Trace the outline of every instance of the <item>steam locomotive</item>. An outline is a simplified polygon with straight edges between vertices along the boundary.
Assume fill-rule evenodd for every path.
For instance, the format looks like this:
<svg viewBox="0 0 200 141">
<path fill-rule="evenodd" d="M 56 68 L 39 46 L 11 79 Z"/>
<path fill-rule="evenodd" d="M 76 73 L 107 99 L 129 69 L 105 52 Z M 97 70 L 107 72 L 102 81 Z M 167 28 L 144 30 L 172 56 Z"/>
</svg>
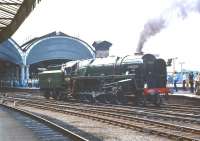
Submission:
<svg viewBox="0 0 200 141">
<path fill-rule="evenodd" d="M 39 79 L 40 89 L 44 94 L 45 97 L 63 100 L 70 99 L 76 99 L 76 100 L 92 102 L 115 103 L 125 104 L 130 102 L 139 105 L 145 105 L 148 103 L 159 106 L 162 102 L 162 96 L 167 95 L 169 91 L 166 87 L 167 80 L 166 62 L 162 59 L 157 59 L 154 55 L 150 54 L 146 54 L 142 56 L 109 57 L 105 58 L 99 58 L 83 60 L 71 61 L 64 64 L 56 69 L 48 70 L 39 73 Z"/>
</svg>

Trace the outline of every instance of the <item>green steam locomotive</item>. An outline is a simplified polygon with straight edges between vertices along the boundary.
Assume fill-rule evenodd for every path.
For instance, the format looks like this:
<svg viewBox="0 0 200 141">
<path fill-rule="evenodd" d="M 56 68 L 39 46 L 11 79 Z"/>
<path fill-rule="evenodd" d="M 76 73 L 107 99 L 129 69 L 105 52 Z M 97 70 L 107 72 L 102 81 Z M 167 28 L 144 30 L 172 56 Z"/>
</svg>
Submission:
<svg viewBox="0 0 200 141">
<path fill-rule="evenodd" d="M 95 102 L 112 103 L 121 103 L 125 104 L 131 102 L 135 104 L 140 104 L 144 105 L 147 103 L 151 103 L 155 105 L 160 105 L 162 102 L 161 95 L 165 95 L 169 92 L 166 86 L 167 79 L 166 62 L 162 59 L 157 59 L 153 54 L 147 54 L 142 56 L 135 56 L 115 57 L 99 58 L 83 60 L 71 61 L 64 64 L 58 68 L 53 70 L 47 70 L 39 73 L 39 78 L 40 90 L 45 94 L 43 95 L 47 98 L 53 97 L 52 98 L 61 100 L 74 99 L 81 101 Z"/>
</svg>

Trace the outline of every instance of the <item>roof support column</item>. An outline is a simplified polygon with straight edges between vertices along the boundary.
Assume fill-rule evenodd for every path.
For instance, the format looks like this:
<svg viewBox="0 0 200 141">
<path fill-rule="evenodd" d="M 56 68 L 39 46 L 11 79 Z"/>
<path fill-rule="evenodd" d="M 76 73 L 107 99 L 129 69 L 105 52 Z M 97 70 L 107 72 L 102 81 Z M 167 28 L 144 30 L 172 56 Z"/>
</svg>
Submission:
<svg viewBox="0 0 200 141">
<path fill-rule="evenodd" d="M 32 85 L 31 86 L 32 81 L 28 78 L 30 77 L 29 71 L 30 65 L 26 65 L 25 69 L 26 67 L 25 74 L 25 78 L 26 76 L 25 81 L 26 83 L 27 81 L 26 85 L 27 87 L 31 87 Z"/>
<path fill-rule="evenodd" d="M 30 65 L 26 65 L 26 73 L 25 71 L 26 75 L 26 78 L 24 79 L 28 80 L 30 75 L 29 76 L 29 71 Z"/>
<path fill-rule="evenodd" d="M 20 67 L 21 67 L 21 70 L 20 83 L 23 88 L 26 84 L 25 81 L 25 65 L 22 64 Z"/>
</svg>

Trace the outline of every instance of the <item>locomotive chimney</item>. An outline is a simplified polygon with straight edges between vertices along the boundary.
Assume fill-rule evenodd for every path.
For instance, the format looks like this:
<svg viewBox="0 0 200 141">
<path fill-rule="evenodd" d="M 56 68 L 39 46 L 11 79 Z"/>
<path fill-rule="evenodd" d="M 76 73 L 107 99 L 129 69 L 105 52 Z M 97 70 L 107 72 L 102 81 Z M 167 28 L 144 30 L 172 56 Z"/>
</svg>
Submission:
<svg viewBox="0 0 200 141">
<path fill-rule="evenodd" d="M 135 52 L 134 55 L 138 56 L 143 55 L 145 54 L 142 52 Z"/>
</svg>

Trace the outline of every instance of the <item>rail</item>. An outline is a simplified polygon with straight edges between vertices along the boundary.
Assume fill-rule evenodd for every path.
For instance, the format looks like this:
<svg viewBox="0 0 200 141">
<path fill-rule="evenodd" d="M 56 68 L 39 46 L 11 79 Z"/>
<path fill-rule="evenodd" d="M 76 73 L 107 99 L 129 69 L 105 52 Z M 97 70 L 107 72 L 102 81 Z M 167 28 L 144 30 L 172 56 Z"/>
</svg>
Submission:
<svg viewBox="0 0 200 141">
<path fill-rule="evenodd" d="M 118 126 L 123 127 L 129 129 L 134 129 L 140 131 L 146 132 L 150 132 L 150 133 L 167 137 L 172 139 L 185 140 L 194 140 L 192 141 L 200 140 L 200 130 L 199 130 L 195 128 L 186 127 L 172 124 L 155 121 L 146 119 L 130 117 L 126 116 L 118 115 L 112 113 L 104 112 L 96 110 L 96 113 L 93 109 L 92 111 L 86 109 L 82 109 L 78 111 L 77 109 L 70 109 L 63 106 L 55 105 L 44 103 L 39 103 L 32 101 L 33 102 L 27 101 L 29 102 L 23 101 L 25 102 L 19 102 L 18 104 L 31 107 L 47 110 L 78 116 L 95 120 Z"/>
<path fill-rule="evenodd" d="M 75 141 L 88 141 L 88 140 L 68 130 L 50 121 L 46 119 L 36 115 L 30 112 L 14 107 L 11 107 L 4 104 L 0 104 L 2 106 L 7 108 L 18 112 L 33 119 L 38 121 L 57 131 L 61 133 L 65 136 L 70 138 L 71 139 Z"/>
</svg>

